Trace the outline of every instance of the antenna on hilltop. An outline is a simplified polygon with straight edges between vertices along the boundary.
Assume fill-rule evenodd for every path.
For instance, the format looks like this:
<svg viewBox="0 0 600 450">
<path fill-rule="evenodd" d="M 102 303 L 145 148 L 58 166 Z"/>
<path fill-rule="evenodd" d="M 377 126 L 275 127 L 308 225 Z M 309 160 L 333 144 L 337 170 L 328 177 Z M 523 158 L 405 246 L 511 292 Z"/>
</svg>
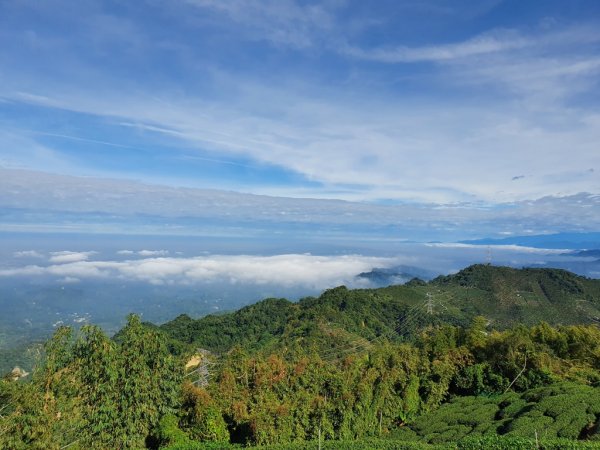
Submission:
<svg viewBox="0 0 600 450">
<path fill-rule="evenodd" d="M 492 249 L 490 245 L 487 246 L 486 257 L 486 263 L 489 265 L 491 265 L 492 261 Z"/>
</svg>

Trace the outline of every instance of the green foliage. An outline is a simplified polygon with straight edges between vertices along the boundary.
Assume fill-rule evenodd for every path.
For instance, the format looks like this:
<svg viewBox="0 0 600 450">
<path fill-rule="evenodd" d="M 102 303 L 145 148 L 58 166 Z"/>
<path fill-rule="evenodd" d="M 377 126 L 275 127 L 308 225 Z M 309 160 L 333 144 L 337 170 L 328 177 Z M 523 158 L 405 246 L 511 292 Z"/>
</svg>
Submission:
<svg viewBox="0 0 600 450">
<path fill-rule="evenodd" d="M 483 449 L 496 450 L 529 450 L 533 449 L 548 450 L 577 450 L 600 449 L 600 444 L 591 442 L 574 441 L 566 439 L 543 439 L 539 440 L 531 439 L 491 435 L 474 438 L 469 438 L 459 441 L 451 446 L 459 450 L 479 450 Z"/>
<path fill-rule="evenodd" d="M 221 442 L 229 442 L 229 434 L 221 412 L 215 402 L 207 391 L 201 388 L 196 387 L 191 384 L 185 384 L 183 388 L 183 400 L 180 413 L 182 417 L 181 424 L 182 428 L 186 431 L 188 436 L 192 439 L 204 442 L 208 441 Z"/>
<path fill-rule="evenodd" d="M 157 446 L 164 447 L 182 446 L 191 445 L 192 443 L 187 434 L 179 428 L 179 421 L 178 417 L 172 414 L 168 414 L 162 417 L 154 434 Z"/>
<path fill-rule="evenodd" d="M 441 450 L 442 447 L 412 442 L 403 442 L 384 439 L 369 438 L 358 441 L 323 441 L 320 447 L 325 450 Z M 301 443 L 289 445 L 268 446 L 258 447 L 264 450 L 317 450 L 319 447 L 318 442 L 311 442 L 309 443 Z"/>
<path fill-rule="evenodd" d="M 207 316 L 200 321 L 193 320 L 185 315 L 179 316 L 175 320 L 159 327 L 173 340 L 218 352 L 225 351 L 236 345 L 244 343 L 250 348 L 255 348 L 268 344 L 277 336 L 281 335 L 287 322 L 297 309 L 296 305 L 284 299 L 268 299 L 244 308 L 232 314 Z"/>
<path fill-rule="evenodd" d="M 112 341 L 97 326 L 84 326 L 76 336 L 69 328 L 59 328 L 45 347 L 45 356 L 28 383 L 0 380 L 0 448 L 142 448 L 146 445 L 171 449 L 230 448 L 234 445 L 260 445 L 270 449 L 307 448 L 345 448 L 349 449 L 384 448 L 531 448 L 537 433 L 539 448 L 590 448 L 595 440 L 600 441 L 600 329 L 593 325 L 552 325 L 548 322 L 506 327 L 509 316 L 526 317 L 525 324 L 558 313 L 569 323 L 584 309 L 600 303 L 597 283 L 562 271 L 530 270 L 473 266 L 450 277 L 375 290 L 330 289 L 317 298 L 306 298 L 295 304 L 281 299 L 269 299 L 234 313 L 194 320 L 184 315 L 158 328 L 130 315 L 127 325 Z M 185 357 L 197 353 L 199 347 L 216 353 L 199 352 L 218 364 L 208 365 L 211 376 L 199 388 L 183 378 Z M 422 306 L 428 297 L 435 307 L 428 315 Z M 574 307 L 577 298 L 586 299 L 585 306 Z"/>
<path fill-rule="evenodd" d="M 120 416 L 126 419 L 124 425 L 125 430 L 120 439 L 124 446 L 138 446 L 144 441 L 150 430 L 156 426 L 160 417 L 166 414 L 175 412 L 178 400 L 178 392 L 182 374 L 181 364 L 169 355 L 164 340 L 155 332 L 144 329 L 137 316 L 130 316 L 124 331 L 119 355 L 117 392 L 120 397 L 119 409 L 126 413 Z"/>
<path fill-rule="evenodd" d="M 463 439 L 450 445 L 446 444 L 428 444 L 417 442 L 409 442 L 392 439 L 381 439 L 371 438 L 358 441 L 323 441 L 320 446 L 316 441 L 297 443 L 290 443 L 283 445 L 273 445 L 253 447 L 262 450 L 316 450 L 320 448 L 324 450 L 445 450 L 449 449 L 462 450 L 529 450 L 533 449 L 548 450 L 591 450 L 600 448 L 600 443 L 571 441 L 566 439 L 551 439 L 539 440 L 498 436 L 483 436 L 485 437 Z M 218 444 L 187 443 L 165 447 L 164 450 L 229 450 L 239 448 L 238 446 Z"/>
<path fill-rule="evenodd" d="M 401 429 L 396 432 L 397 438 L 406 437 L 432 443 L 454 442 L 469 437 L 485 437 L 502 435 L 532 439 L 537 435 L 541 440 L 564 438 L 575 440 L 597 434 L 595 427 L 600 417 L 600 389 L 573 383 L 562 383 L 550 386 L 527 391 L 522 394 L 510 393 L 493 397 L 458 397 L 443 405 L 435 411 L 420 416 L 411 424 L 409 430 Z"/>
<path fill-rule="evenodd" d="M 3 395 L 11 405 L 11 413 L 0 424 L 8 432 L 0 434 L 0 448 L 60 448 L 67 445 L 73 448 L 139 448 L 145 446 L 145 441 L 151 430 L 156 427 L 161 416 L 176 410 L 183 368 L 169 353 L 162 337 L 158 334 L 143 328 L 137 317 L 131 316 L 123 332 L 123 340 L 120 345 L 108 339 L 97 326 L 84 326 L 76 340 L 68 328 L 60 328 L 46 346 L 46 358 L 29 383 L 12 383 L 4 381 Z"/>
<path fill-rule="evenodd" d="M 54 432 L 55 431 L 54 422 L 56 411 L 47 407 L 42 390 L 32 384 L 10 382 L 3 379 L 0 383 L 0 395 L 3 400 L 0 423 L 0 448 L 15 449 L 58 449 L 60 441 Z"/>
<path fill-rule="evenodd" d="M 438 446 L 414 442 L 403 442 L 386 439 L 369 438 L 358 441 L 322 441 L 320 447 L 318 441 L 301 442 L 251 447 L 262 450 L 316 450 L 320 449 L 327 450 L 441 450 L 448 447 Z M 195 443 L 188 443 L 164 447 L 164 450 L 227 450 L 241 448 L 234 445 Z"/>
<path fill-rule="evenodd" d="M 484 265 L 473 265 L 454 275 L 438 278 L 428 283 L 416 282 L 386 288 L 349 290 L 343 286 L 325 291 L 321 296 L 305 298 L 296 303 L 281 299 L 269 299 L 228 314 L 209 316 L 196 320 L 184 315 L 159 327 L 168 337 L 170 347 L 178 354 L 199 347 L 223 354 L 238 345 L 252 351 L 261 350 L 278 351 L 279 348 L 312 350 L 322 353 L 354 343 L 359 339 L 371 340 L 381 335 L 393 340 L 409 340 L 416 337 L 422 329 L 431 326 L 452 325 L 467 329 L 465 339 L 470 339 L 467 345 L 474 347 L 486 341 L 489 323 L 496 329 L 508 328 L 519 322 L 526 325 L 535 325 L 545 320 L 547 324 L 580 324 L 591 322 L 588 318 L 600 316 L 600 281 L 584 278 L 565 271 L 553 269 L 517 269 Z M 575 336 L 578 348 L 564 341 L 558 342 L 539 329 L 540 335 L 554 352 L 586 352 L 585 336 Z M 427 294 L 431 295 L 434 305 L 434 315 L 415 314 L 415 309 L 426 300 Z M 600 352 L 592 357 L 599 363 Z"/>
</svg>

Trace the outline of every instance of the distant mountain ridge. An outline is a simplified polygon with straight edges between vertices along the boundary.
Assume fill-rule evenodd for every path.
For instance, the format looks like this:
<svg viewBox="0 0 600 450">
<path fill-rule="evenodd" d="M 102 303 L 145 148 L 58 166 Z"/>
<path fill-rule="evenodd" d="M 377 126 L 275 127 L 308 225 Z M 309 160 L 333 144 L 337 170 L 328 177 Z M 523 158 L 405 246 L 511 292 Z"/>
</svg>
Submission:
<svg viewBox="0 0 600 450">
<path fill-rule="evenodd" d="M 461 241 L 461 243 L 479 245 L 517 245 L 537 248 L 560 249 L 569 249 L 580 250 L 600 248 L 600 232 L 593 232 L 577 233 L 562 233 L 522 236 L 514 236 L 503 238 L 487 238 Z"/>
<path fill-rule="evenodd" d="M 600 258 L 600 249 L 592 249 L 588 250 L 583 250 L 571 253 L 567 254 L 573 256 L 586 257 L 595 257 Z"/>
<path fill-rule="evenodd" d="M 367 279 L 377 286 L 385 286 L 393 284 L 403 284 L 415 278 L 427 281 L 436 277 L 438 273 L 417 267 L 405 265 L 399 265 L 388 268 L 374 268 L 368 272 L 363 272 L 357 275 L 358 278 Z"/>
</svg>

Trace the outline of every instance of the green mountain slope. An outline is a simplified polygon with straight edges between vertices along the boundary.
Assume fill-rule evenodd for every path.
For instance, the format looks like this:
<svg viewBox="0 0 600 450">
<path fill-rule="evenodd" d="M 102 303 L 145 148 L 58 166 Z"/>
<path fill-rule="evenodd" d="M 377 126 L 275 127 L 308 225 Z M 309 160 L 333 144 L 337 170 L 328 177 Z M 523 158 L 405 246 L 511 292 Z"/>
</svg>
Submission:
<svg viewBox="0 0 600 450">
<path fill-rule="evenodd" d="M 222 352 L 237 345 L 251 350 L 286 345 L 316 345 L 319 352 L 383 338 L 395 340 L 409 337 L 424 326 L 446 324 L 466 326 L 477 316 L 484 316 L 496 330 L 520 324 L 531 325 L 544 321 L 554 325 L 582 324 L 591 323 L 600 318 L 600 280 L 590 279 L 559 269 L 517 269 L 484 265 L 473 265 L 453 275 L 439 277 L 427 283 L 417 280 L 401 285 L 375 289 L 361 289 L 351 290 L 341 287 L 328 290 L 317 298 L 309 297 L 293 303 L 283 299 L 268 299 L 232 313 L 210 316 L 195 320 L 183 315 L 159 327 L 167 334 L 176 349 L 189 344 L 216 352 Z"/>
<path fill-rule="evenodd" d="M 496 267 L 485 265 L 473 265 L 454 275 L 436 278 L 432 284 L 452 297 L 452 304 L 471 310 L 497 321 L 497 326 L 506 327 L 518 322 L 530 324 L 543 320 L 553 324 L 589 323 L 599 316 L 600 300 L 600 280 L 590 279 L 559 269 L 515 269 L 507 267 Z M 469 299 L 475 300 L 474 304 L 470 304 Z"/>
<path fill-rule="evenodd" d="M 229 448 L 233 445 L 267 445 L 274 449 L 295 448 L 328 448 L 491 448 L 596 448 L 600 438 L 600 328 L 595 325 L 566 325 L 572 322 L 590 322 L 598 307 L 598 282 L 555 270 L 519 270 L 475 265 L 451 276 L 371 290 L 329 289 L 317 298 L 306 298 L 296 303 L 272 298 L 229 314 L 210 316 L 197 320 L 184 315 L 162 326 L 141 323 L 137 316 L 130 316 L 126 327 L 112 340 L 97 327 L 85 325 L 79 332 L 61 326 L 45 347 L 42 362 L 25 382 L 10 376 L 0 379 L 0 448 L 165 448 L 170 449 Z M 531 323 L 545 319 L 555 324 L 523 325 L 515 316 Z"/>
</svg>

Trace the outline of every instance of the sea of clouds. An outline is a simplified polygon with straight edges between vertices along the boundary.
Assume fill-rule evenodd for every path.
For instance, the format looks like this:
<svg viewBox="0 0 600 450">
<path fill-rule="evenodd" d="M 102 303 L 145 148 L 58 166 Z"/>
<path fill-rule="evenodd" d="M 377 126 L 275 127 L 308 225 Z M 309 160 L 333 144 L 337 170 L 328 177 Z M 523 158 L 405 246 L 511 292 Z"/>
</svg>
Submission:
<svg viewBox="0 0 600 450">
<path fill-rule="evenodd" d="M 147 282 L 155 285 L 209 283 L 252 284 L 271 284 L 283 286 L 301 286 L 318 289 L 344 284 L 355 285 L 360 282 L 355 276 L 374 267 L 388 267 L 396 264 L 396 259 L 392 258 L 355 255 L 345 255 L 323 256 L 307 254 L 286 254 L 266 256 L 254 255 L 209 255 L 189 257 L 168 256 L 169 250 L 119 250 L 116 254 L 128 257 L 123 260 L 100 260 L 90 259 L 97 253 L 93 251 L 78 252 L 72 251 L 51 252 L 47 256 L 32 250 L 15 252 L 14 256 L 18 258 L 25 257 L 43 259 L 45 263 L 29 264 L 0 270 L 0 277 L 52 277 L 63 282 L 74 282 L 93 279 L 106 279 Z"/>
</svg>

